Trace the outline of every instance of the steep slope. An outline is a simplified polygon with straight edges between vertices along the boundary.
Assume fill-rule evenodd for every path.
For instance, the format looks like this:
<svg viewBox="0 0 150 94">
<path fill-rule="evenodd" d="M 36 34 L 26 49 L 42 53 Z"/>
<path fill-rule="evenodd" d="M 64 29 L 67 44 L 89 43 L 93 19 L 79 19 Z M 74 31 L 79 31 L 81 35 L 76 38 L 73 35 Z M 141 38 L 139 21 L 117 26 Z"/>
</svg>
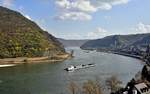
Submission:
<svg viewBox="0 0 150 94">
<path fill-rule="evenodd" d="M 55 53 L 55 54 L 59 53 L 63 53 L 65 52 L 64 49 L 58 41 L 51 35 L 44 31 L 36 24 L 32 21 L 29 20 L 19 13 L 15 11 L 5 8 L 0 6 L 0 58 L 17 57 L 34 57 L 43 56 L 45 53 L 46 52 L 50 51 L 51 54 Z"/>
<path fill-rule="evenodd" d="M 131 44 L 134 46 L 141 45 L 146 45 L 150 44 L 150 35 L 148 36 L 147 36 L 140 40 L 135 42 L 136 43 Z"/>
<path fill-rule="evenodd" d="M 114 49 L 119 49 L 127 47 L 133 45 L 137 45 L 135 44 L 140 45 L 145 41 L 147 41 L 150 36 L 149 32 L 148 34 L 143 34 L 127 35 L 118 35 L 108 36 L 104 38 L 90 41 L 86 42 L 85 44 L 80 47 L 83 49 L 99 49 L 101 48 L 113 50 Z"/>
<path fill-rule="evenodd" d="M 84 39 L 86 40 L 72 40 L 60 39 L 59 37 L 58 41 L 60 41 L 63 45 L 65 47 L 80 47 L 81 46 L 89 40 Z"/>
</svg>

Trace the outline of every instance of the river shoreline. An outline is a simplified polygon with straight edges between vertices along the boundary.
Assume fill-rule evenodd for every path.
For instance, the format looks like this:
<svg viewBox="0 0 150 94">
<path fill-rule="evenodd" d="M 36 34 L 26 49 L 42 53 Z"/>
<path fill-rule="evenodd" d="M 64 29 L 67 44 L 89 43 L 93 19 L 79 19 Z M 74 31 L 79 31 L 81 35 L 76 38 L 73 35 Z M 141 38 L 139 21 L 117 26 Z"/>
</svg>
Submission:
<svg viewBox="0 0 150 94">
<path fill-rule="evenodd" d="M 120 55 L 129 57 L 141 60 L 145 62 L 145 61 L 142 56 L 130 54 L 125 53 L 121 52 L 113 51 L 96 51 L 99 52 L 108 53 Z M 93 48 L 92 50 L 90 49 L 82 49 L 85 50 L 93 51 Z"/>
<path fill-rule="evenodd" d="M 14 66 L 20 64 L 24 64 L 37 63 L 50 62 L 50 63 L 61 62 L 67 59 L 71 58 L 71 55 L 68 53 L 64 54 L 58 55 L 57 56 L 50 58 L 48 56 L 42 57 L 35 57 L 31 58 L 25 57 L 9 58 L 0 59 L 0 67 L 9 67 Z"/>
<path fill-rule="evenodd" d="M 125 53 L 117 52 L 113 52 L 111 53 L 121 55 L 134 58 L 141 60 L 143 60 L 142 56 L 134 55 Z"/>
</svg>

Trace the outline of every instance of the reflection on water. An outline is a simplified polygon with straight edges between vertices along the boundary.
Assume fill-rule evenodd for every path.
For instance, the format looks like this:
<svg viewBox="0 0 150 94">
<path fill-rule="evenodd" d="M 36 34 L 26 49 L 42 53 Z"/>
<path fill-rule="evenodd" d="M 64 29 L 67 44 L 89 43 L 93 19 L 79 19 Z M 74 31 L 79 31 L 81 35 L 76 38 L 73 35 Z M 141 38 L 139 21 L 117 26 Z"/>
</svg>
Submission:
<svg viewBox="0 0 150 94">
<path fill-rule="evenodd" d="M 70 81 L 74 81 L 79 83 L 83 83 L 85 81 L 89 79 L 93 79 L 97 78 L 97 77 L 103 81 L 108 77 L 112 75 L 116 75 L 125 83 L 131 79 L 142 67 L 143 66 L 139 60 L 128 57 L 121 56 L 112 54 L 102 53 L 93 51 L 88 53 L 78 48 L 69 48 L 66 50 L 74 49 L 74 52 L 75 58 L 58 63 L 52 63 L 54 64 L 46 63 L 32 64 L 24 65 L 20 65 L 13 67 L 4 68 L 0 68 L 0 94 L 51 94 L 66 94 L 68 83 L 69 85 Z M 81 69 L 74 72 L 67 72 L 63 69 L 71 65 L 85 64 L 89 64 L 90 63 L 94 63 L 97 65 L 94 67 L 89 68 L 85 69 Z"/>
</svg>

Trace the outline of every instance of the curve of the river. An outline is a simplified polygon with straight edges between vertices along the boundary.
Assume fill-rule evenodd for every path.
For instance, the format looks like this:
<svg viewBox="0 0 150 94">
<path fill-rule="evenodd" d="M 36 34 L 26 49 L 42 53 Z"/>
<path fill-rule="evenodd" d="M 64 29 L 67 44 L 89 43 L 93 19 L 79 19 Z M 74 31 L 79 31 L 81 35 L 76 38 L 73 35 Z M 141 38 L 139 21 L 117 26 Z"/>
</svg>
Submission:
<svg viewBox="0 0 150 94">
<path fill-rule="evenodd" d="M 71 81 L 74 81 L 80 84 L 87 80 L 92 79 L 100 78 L 103 82 L 104 81 L 109 77 L 112 75 L 117 75 L 119 79 L 123 81 L 124 84 L 128 82 L 136 73 L 142 69 L 142 61 L 132 58 L 119 55 L 104 53 L 99 52 L 91 51 L 88 53 L 78 48 L 68 48 L 67 50 L 73 49 L 75 57 L 69 60 L 63 61 L 65 62 L 56 63 L 50 64 L 52 63 L 45 63 L 33 64 L 23 65 L 13 66 L 15 67 L 0 68 L 0 94 L 66 94 L 68 85 Z M 94 67 L 89 68 L 85 69 L 81 69 L 73 72 L 67 72 L 63 69 L 69 66 L 70 65 L 87 64 L 90 63 L 94 63 L 97 65 Z"/>
</svg>

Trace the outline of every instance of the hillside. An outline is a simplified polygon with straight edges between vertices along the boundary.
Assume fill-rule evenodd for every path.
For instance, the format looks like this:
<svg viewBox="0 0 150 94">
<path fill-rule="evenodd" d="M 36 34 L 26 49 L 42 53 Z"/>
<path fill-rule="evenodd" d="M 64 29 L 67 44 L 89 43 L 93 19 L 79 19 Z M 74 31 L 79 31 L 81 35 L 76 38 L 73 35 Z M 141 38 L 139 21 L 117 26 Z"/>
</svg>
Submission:
<svg viewBox="0 0 150 94">
<path fill-rule="evenodd" d="M 147 36 L 143 38 L 140 40 L 139 40 L 132 44 L 133 45 L 137 46 L 135 45 L 141 45 L 150 44 L 150 35 L 148 36 Z"/>
<path fill-rule="evenodd" d="M 65 47 L 80 47 L 81 46 L 89 40 L 84 39 L 86 40 L 72 40 L 60 39 L 59 37 L 58 41 L 60 41 L 63 45 Z"/>
<path fill-rule="evenodd" d="M 150 35 L 148 32 L 147 34 L 143 34 L 127 35 L 118 35 L 108 36 L 104 38 L 95 40 L 92 40 L 87 42 L 80 47 L 83 49 L 102 49 L 100 48 L 104 49 L 108 49 L 112 50 L 117 49 L 121 49 L 126 47 L 135 46 L 140 45 L 138 46 L 143 45 L 150 44 L 149 38 L 150 40 Z"/>
<path fill-rule="evenodd" d="M 5 8 L 0 6 L 0 58 L 20 57 L 40 57 L 44 55 L 45 55 L 45 53 L 49 52 L 49 54 L 53 54 L 64 53 L 65 51 L 61 43 L 58 42 L 57 39 L 45 31 L 42 30 L 37 24 L 30 20 L 26 18 L 21 14 L 18 12 Z"/>
</svg>

